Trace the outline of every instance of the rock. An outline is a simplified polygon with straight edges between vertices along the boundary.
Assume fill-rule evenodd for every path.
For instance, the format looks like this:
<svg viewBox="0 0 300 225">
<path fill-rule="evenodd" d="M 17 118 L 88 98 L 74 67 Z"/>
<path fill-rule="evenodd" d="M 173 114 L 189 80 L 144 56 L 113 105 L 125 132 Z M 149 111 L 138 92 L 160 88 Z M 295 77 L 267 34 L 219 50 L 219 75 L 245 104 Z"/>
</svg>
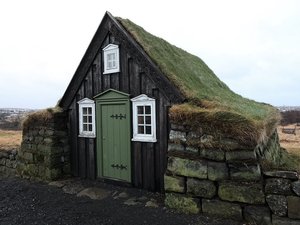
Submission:
<svg viewBox="0 0 300 225">
<path fill-rule="evenodd" d="M 219 185 L 218 196 L 223 200 L 234 202 L 235 201 L 244 203 L 255 204 L 261 204 L 265 203 L 265 196 L 260 183 L 246 182 L 235 182 L 229 181 L 227 182 L 221 182 Z"/>
<path fill-rule="evenodd" d="M 179 158 L 175 157 L 169 157 L 168 160 L 168 165 L 167 169 L 172 173 L 179 175 L 190 177 L 200 178 L 205 179 L 207 178 L 207 161 L 203 160 L 196 161 L 192 160 Z"/>
<path fill-rule="evenodd" d="M 7 159 L 3 158 L 1 159 L 0 160 L 0 165 L 5 166 L 6 164 L 6 160 Z"/>
<path fill-rule="evenodd" d="M 292 183 L 292 189 L 299 197 L 300 195 L 300 181 L 296 181 Z"/>
<path fill-rule="evenodd" d="M 279 178 L 268 178 L 270 179 L 266 179 L 265 192 L 269 194 L 277 194 L 288 195 L 292 195 L 291 186 L 291 181 L 287 179 Z"/>
<path fill-rule="evenodd" d="M 246 221 L 252 224 L 265 225 L 272 225 L 271 220 L 271 214 L 269 208 L 261 206 L 246 206 L 244 209 L 244 217 Z"/>
<path fill-rule="evenodd" d="M 286 216 L 287 212 L 287 200 L 285 196 L 281 195 L 267 195 L 266 199 L 267 203 L 274 214 L 280 216 Z"/>
<path fill-rule="evenodd" d="M 206 199 L 202 199 L 202 212 L 205 213 L 212 215 L 216 215 L 224 218 L 228 218 L 238 220 L 242 220 L 242 210 L 240 206 L 240 205 L 232 203 L 220 201 L 215 199 L 211 200 Z"/>
<path fill-rule="evenodd" d="M 124 204 L 130 206 L 141 204 L 142 203 L 138 201 L 137 198 L 133 197 L 134 198 L 130 198 L 125 201 Z"/>
<path fill-rule="evenodd" d="M 9 158 L 9 153 L 6 151 L 0 151 L 0 159 L 5 158 Z"/>
<path fill-rule="evenodd" d="M 223 161 L 225 157 L 225 152 L 223 150 L 219 149 L 201 149 L 200 151 L 200 155 L 201 157 L 217 161 Z"/>
<path fill-rule="evenodd" d="M 146 202 L 145 207 L 158 208 L 159 206 L 156 200 L 155 199 L 151 199 L 151 200 Z"/>
<path fill-rule="evenodd" d="M 186 132 L 171 130 L 169 136 L 169 140 L 175 142 L 181 141 L 182 142 L 186 142 Z"/>
<path fill-rule="evenodd" d="M 271 177 L 284 178 L 294 180 L 298 180 L 298 173 L 293 171 L 265 171 L 264 174 L 266 176 Z"/>
<path fill-rule="evenodd" d="M 33 154 L 32 153 L 24 152 L 23 157 L 26 162 L 27 160 L 27 163 L 33 163 Z"/>
<path fill-rule="evenodd" d="M 83 190 L 84 188 L 84 186 L 80 184 L 72 183 L 71 184 L 65 185 L 62 189 L 65 193 L 72 194 L 76 194 Z"/>
<path fill-rule="evenodd" d="M 198 197 L 211 198 L 215 196 L 216 194 L 216 187 L 212 181 L 206 180 L 200 180 L 191 178 L 187 178 L 187 192 L 192 194 L 193 195 Z"/>
<path fill-rule="evenodd" d="M 64 187 L 66 185 L 71 183 L 73 181 L 71 180 L 56 180 L 58 181 L 53 181 L 49 183 L 48 184 L 52 186 L 54 186 L 60 188 Z"/>
<path fill-rule="evenodd" d="M 170 208 L 176 209 L 181 212 L 185 213 L 189 213 L 196 214 L 200 212 L 200 210 L 198 206 L 199 202 L 199 200 L 194 198 L 184 196 L 184 195 L 173 194 L 171 193 L 166 193 L 165 204 L 167 206 Z"/>
<path fill-rule="evenodd" d="M 229 164 L 229 171 L 231 179 L 236 180 L 260 180 L 261 178 L 261 172 L 260 167 L 257 163 L 256 165 L 245 163 L 232 163 L 234 164 Z"/>
<path fill-rule="evenodd" d="M 120 194 L 114 197 L 114 199 L 124 198 L 128 198 L 129 197 L 127 193 L 125 192 L 121 192 Z"/>
<path fill-rule="evenodd" d="M 198 153 L 198 149 L 199 148 L 188 146 L 186 147 L 186 151 L 194 153 Z"/>
<path fill-rule="evenodd" d="M 231 162 L 248 161 L 256 161 L 256 157 L 255 152 L 253 149 L 252 151 L 246 150 L 240 150 L 238 151 L 227 151 L 225 155 L 226 155 L 226 161 Z"/>
<path fill-rule="evenodd" d="M 174 130 L 181 131 L 185 131 L 185 127 L 184 126 L 171 123 L 171 129 Z"/>
<path fill-rule="evenodd" d="M 183 145 L 181 144 L 169 143 L 168 146 L 168 151 L 184 151 L 185 150 Z"/>
<path fill-rule="evenodd" d="M 288 208 L 288 217 L 294 219 L 300 219 L 300 197 L 294 196 L 287 196 Z"/>
<path fill-rule="evenodd" d="M 164 183 L 166 192 L 167 191 L 178 192 L 183 193 L 185 188 L 185 182 L 183 177 L 177 177 L 169 176 L 165 175 L 164 178 Z"/>
<path fill-rule="evenodd" d="M 272 215 L 272 225 L 300 225 L 300 220 L 292 220 L 288 218 L 276 216 L 277 215 Z"/>
<path fill-rule="evenodd" d="M 229 175 L 228 174 L 228 168 L 226 164 L 227 163 L 217 162 L 213 162 L 209 161 L 208 164 L 208 179 L 214 181 L 224 180 L 228 179 Z"/>
<path fill-rule="evenodd" d="M 95 200 L 101 200 L 108 197 L 110 194 L 110 192 L 104 189 L 99 188 L 95 187 L 92 187 L 84 189 L 77 194 L 78 198 L 79 197 L 85 196 Z"/>
</svg>

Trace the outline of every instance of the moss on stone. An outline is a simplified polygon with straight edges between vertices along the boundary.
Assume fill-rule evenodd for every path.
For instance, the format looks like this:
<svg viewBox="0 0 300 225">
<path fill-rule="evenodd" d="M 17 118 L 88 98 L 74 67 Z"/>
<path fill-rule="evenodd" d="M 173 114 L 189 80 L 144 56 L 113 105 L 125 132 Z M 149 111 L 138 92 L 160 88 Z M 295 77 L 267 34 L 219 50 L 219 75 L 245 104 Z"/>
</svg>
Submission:
<svg viewBox="0 0 300 225">
<path fill-rule="evenodd" d="M 184 196 L 170 193 L 166 193 L 165 204 L 167 206 L 170 208 L 172 208 L 184 213 L 190 213 L 195 214 L 200 212 L 200 210 L 198 206 L 199 200 L 194 198 Z"/>
</svg>

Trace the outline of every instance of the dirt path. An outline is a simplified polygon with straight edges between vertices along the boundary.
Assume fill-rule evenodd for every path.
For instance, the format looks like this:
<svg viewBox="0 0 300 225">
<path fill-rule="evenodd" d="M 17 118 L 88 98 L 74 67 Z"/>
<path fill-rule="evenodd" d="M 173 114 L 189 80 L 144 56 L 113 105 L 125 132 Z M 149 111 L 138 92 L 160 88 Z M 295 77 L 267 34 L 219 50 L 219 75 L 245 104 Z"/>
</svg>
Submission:
<svg viewBox="0 0 300 225">
<path fill-rule="evenodd" d="M 158 224 L 167 225 L 209 225 L 241 225 L 241 223 L 226 220 L 213 220 L 204 216 L 179 214 L 163 207 L 161 203 L 161 196 L 157 194 L 142 191 L 137 189 L 121 187 L 95 182 L 82 181 L 78 180 L 74 183 L 60 187 L 30 181 L 17 178 L 0 178 L 0 225 L 31 225 L 35 224 L 42 225 L 94 225 L 98 224 L 113 225 L 154 225 Z M 91 186 L 100 190 L 100 195 L 98 192 L 98 200 L 93 200 L 88 197 L 77 197 L 76 194 L 68 194 L 63 191 L 71 192 L 78 188 L 74 193 L 79 191 L 78 187 L 85 188 Z M 145 204 L 151 206 L 146 208 Z M 96 195 L 90 195 L 95 197 Z"/>
</svg>

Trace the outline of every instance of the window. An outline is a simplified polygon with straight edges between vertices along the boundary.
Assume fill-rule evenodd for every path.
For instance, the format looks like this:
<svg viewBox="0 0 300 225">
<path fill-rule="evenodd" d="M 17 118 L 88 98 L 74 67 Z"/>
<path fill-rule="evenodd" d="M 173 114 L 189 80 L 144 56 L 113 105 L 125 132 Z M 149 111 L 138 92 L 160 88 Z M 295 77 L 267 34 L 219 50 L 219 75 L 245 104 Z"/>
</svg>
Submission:
<svg viewBox="0 0 300 225">
<path fill-rule="evenodd" d="M 118 46 L 113 44 L 109 44 L 103 49 L 104 61 L 104 74 L 115 73 L 120 71 L 119 60 L 119 48 Z"/>
<path fill-rule="evenodd" d="M 94 138 L 95 136 L 95 106 L 94 101 L 87 98 L 84 98 L 78 102 L 79 106 L 79 136 L 82 137 L 87 137 Z"/>
<path fill-rule="evenodd" d="M 134 141 L 149 142 L 156 142 L 156 128 L 155 103 L 155 99 L 150 98 L 146 95 L 143 94 L 131 99 L 132 103 L 133 111 L 133 136 L 132 140 Z"/>
</svg>

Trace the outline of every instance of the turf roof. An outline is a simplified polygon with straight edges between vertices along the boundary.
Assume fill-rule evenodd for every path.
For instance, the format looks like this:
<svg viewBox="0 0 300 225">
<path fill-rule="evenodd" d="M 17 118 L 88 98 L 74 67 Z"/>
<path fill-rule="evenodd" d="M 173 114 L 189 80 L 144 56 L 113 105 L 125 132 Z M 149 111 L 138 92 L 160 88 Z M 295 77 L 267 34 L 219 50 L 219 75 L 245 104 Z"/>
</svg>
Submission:
<svg viewBox="0 0 300 225">
<path fill-rule="evenodd" d="M 266 137 L 273 133 L 279 119 L 279 114 L 277 110 L 270 105 L 256 102 L 252 100 L 244 98 L 230 90 L 228 86 L 220 80 L 208 66 L 198 57 L 189 53 L 184 50 L 172 45 L 166 41 L 149 33 L 139 26 L 127 19 L 116 18 L 151 58 L 154 62 L 167 77 L 180 91 L 186 98 L 188 102 L 181 105 L 173 106 L 170 111 L 171 117 L 175 120 L 186 120 L 180 122 L 193 123 L 199 119 L 199 123 L 208 122 L 215 122 L 218 120 L 215 129 L 220 129 L 220 126 L 225 127 L 234 124 L 230 132 L 238 134 L 237 138 L 244 138 L 251 135 L 251 140 L 260 141 Z"/>
</svg>

